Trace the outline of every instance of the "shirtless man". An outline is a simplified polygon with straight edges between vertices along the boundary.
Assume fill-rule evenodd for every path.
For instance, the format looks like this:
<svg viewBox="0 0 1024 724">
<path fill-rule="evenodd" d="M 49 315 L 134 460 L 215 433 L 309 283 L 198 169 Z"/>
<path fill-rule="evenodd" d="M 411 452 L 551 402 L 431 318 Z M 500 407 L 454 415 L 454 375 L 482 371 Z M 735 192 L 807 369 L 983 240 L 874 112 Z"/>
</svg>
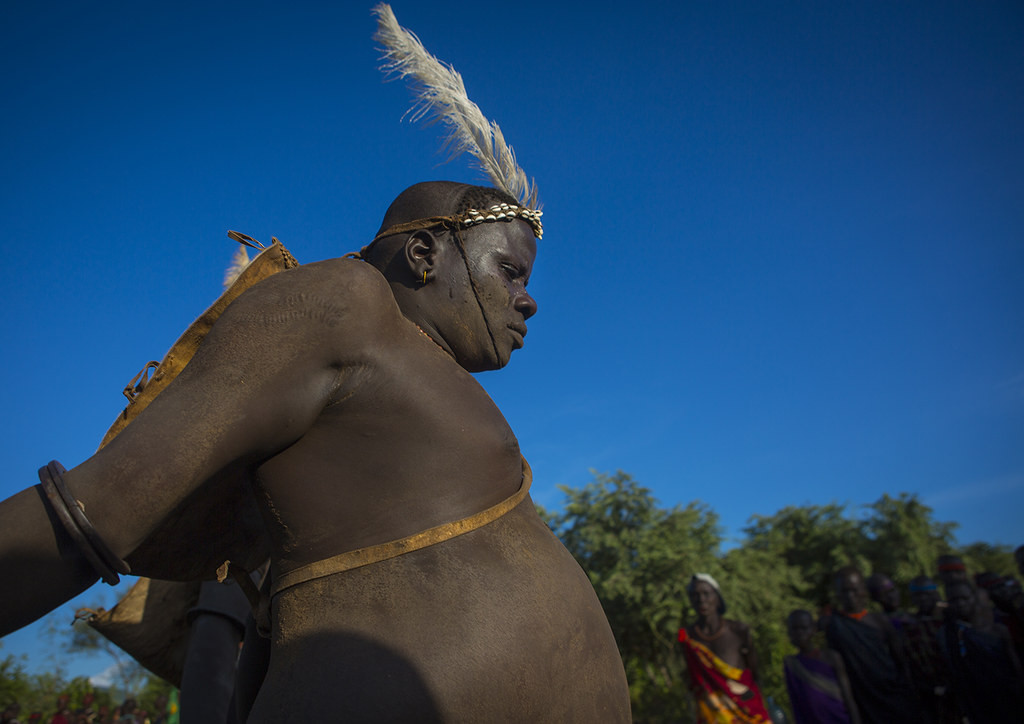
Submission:
<svg viewBox="0 0 1024 724">
<path fill-rule="evenodd" d="M 697 703 L 698 722 L 742 721 L 747 722 L 771 722 L 757 684 L 757 658 L 749 625 L 723 617 L 726 606 L 717 582 L 709 574 L 697 573 L 691 579 L 686 588 L 691 605 L 697 615 L 697 620 L 679 632 L 679 639 L 683 645 L 691 688 Z"/>
<path fill-rule="evenodd" d="M 497 190 L 437 181 L 410 187 L 389 207 L 376 240 L 356 259 L 333 259 L 281 272 L 247 290 L 225 310 L 187 367 L 116 439 L 66 475 L 66 483 L 114 554 L 127 559 L 169 518 L 187 524 L 180 511 L 211 491 L 226 470 L 247 472 L 271 543 L 270 664 L 248 721 L 344 720 L 349 721 L 629 721 L 629 700 L 623 668 L 607 621 L 584 573 L 539 518 L 528 496 L 496 520 L 446 541 L 340 573 L 325 558 L 399 539 L 474 515 L 513 497 L 530 479 L 516 439 L 500 412 L 469 372 L 502 368 L 526 336 L 526 322 L 538 309 L 526 289 L 536 252 L 535 225 L 520 217 L 467 225 L 464 212 L 516 201 Z M 98 576 L 69 543 L 35 487 L 0 503 L 0 577 L 7 592 L 0 633 L 18 628 L 90 586 Z"/>
</svg>

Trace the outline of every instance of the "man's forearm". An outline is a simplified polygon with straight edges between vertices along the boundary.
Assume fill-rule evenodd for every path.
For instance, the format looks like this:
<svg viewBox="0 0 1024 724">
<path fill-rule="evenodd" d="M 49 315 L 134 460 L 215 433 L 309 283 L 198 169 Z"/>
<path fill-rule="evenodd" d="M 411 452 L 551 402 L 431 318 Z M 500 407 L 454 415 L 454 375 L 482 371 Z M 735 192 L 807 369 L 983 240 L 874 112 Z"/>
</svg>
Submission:
<svg viewBox="0 0 1024 724">
<path fill-rule="evenodd" d="M 3 603 L 0 607 L 0 637 L 30 623 L 91 586 L 100 577 L 76 548 L 53 517 L 38 486 L 34 486 L 0 502 L 0 578 L 4 583 Z"/>
</svg>

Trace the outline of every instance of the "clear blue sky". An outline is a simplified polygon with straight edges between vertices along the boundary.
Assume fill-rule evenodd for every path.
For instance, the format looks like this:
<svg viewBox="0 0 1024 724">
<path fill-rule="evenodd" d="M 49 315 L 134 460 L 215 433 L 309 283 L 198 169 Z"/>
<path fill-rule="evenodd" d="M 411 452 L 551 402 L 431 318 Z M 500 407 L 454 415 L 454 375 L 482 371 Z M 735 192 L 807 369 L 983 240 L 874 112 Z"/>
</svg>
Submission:
<svg viewBox="0 0 1024 724">
<path fill-rule="evenodd" d="M 1018 3 L 641 2 L 636 4 L 399 2 L 396 16 L 464 75 L 471 96 L 500 124 L 541 191 L 547 223 L 531 288 L 541 305 L 526 344 L 507 369 L 480 377 L 512 424 L 535 471 L 535 501 L 552 508 L 563 500 L 555 485 L 583 486 L 593 470 L 630 472 L 666 505 L 701 499 L 720 515 L 729 536 L 738 537 L 748 517 L 795 504 L 875 501 L 882 493 L 917 492 L 940 519 L 960 522 L 960 542 L 1024 543 L 1024 8 Z M 181 330 L 214 299 L 234 247 L 224 233 L 234 228 L 264 240 L 275 234 L 304 262 L 358 249 L 373 234 L 388 203 L 403 188 L 422 179 L 478 179 L 465 159 L 442 165 L 437 129 L 401 122 L 410 94 L 378 73 L 369 3 L 60 3 L 0 5 L 0 224 L 7 253 L 0 285 L 4 312 L 0 498 L 35 483 L 37 467 L 56 457 L 69 467 L 88 457 L 124 402 L 119 391 L 146 361 L 159 358 Z M 33 649 L 33 629 L 6 639 L 0 653 Z"/>
</svg>

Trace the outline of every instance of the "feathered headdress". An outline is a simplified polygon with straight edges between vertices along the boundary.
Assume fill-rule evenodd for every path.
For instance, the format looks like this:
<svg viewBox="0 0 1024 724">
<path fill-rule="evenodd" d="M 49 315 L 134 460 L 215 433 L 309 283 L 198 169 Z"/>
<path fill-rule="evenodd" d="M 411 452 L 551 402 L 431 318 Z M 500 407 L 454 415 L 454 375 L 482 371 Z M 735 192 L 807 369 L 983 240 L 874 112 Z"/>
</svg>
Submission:
<svg viewBox="0 0 1024 724">
<path fill-rule="evenodd" d="M 517 164 L 513 150 L 506 142 L 498 125 L 485 117 L 477 105 L 468 98 L 461 75 L 449 65 L 430 54 L 415 35 L 399 25 L 390 6 L 384 2 L 372 9 L 378 20 L 378 29 L 374 39 L 383 44 L 382 69 L 387 75 L 410 79 L 416 100 L 410 112 L 413 122 L 426 116 L 434 121 L 442 121 L 448 128 L 449 134 L 445 144 L 453 157 L 467 151 L 475 157 L 494 185 L 514 197 L 525 207 L 536 208 L 537 188 Z"/>
</svg>

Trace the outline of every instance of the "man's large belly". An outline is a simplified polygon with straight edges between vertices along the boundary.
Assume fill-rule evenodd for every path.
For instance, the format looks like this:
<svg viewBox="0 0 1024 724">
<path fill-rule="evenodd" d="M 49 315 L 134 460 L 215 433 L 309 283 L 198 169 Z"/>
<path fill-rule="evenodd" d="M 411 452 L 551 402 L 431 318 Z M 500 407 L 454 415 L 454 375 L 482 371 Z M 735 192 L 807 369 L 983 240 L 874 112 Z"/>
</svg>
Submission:
<svg viewBox="0 0 1024 724">
<path fill-rule="evenodd" d="M 453 540 L 359 569 L 311 581 L 286 590 L 275 598 L 270 668 L 249 722 L 322 721 L 613 722 L 630 720 L 627 686 L 621 662 L 603 611 L 584 573 L 538 516 L 529 497 L 513 511 L 489 525 Z"/>
</svg>

